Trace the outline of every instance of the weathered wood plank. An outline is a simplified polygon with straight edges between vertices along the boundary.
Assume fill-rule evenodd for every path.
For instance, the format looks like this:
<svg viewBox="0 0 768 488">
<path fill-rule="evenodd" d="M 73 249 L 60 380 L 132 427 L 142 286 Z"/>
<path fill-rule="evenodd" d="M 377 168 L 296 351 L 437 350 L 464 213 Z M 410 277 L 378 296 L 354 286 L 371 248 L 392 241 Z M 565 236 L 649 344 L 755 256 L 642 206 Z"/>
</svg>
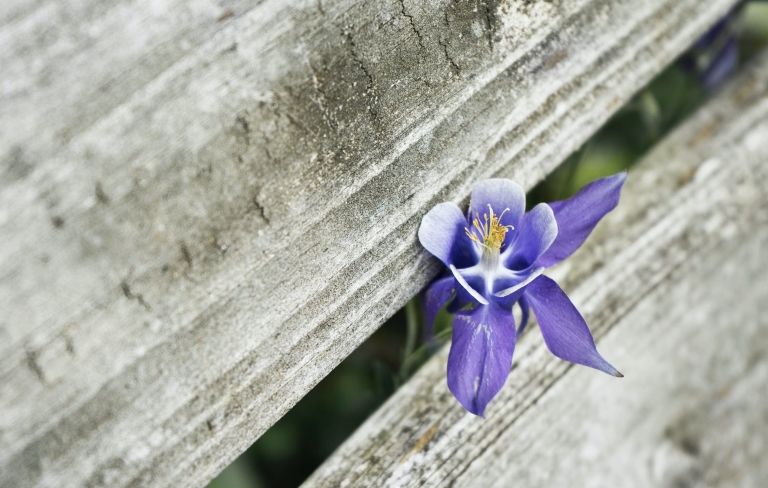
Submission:
<svg viewBox="0 0 768 488">
<path fill-rule="evenodd" d="M 512 482 L 526 487 L 585 486 L 605 487 L 762 486 L 768 477 L 765 455 L 768 438 L 768 279 L 768 128 L 768 55 L 765 51 L 760 60 L 653 151 L 629 175 L 620 206 L 600 226 L 582 250 L 554 270 L 598 338 L 601 352 L 627 376 L 620 381 L 582 367 L 572 367 L 549 354 L 536 327 L 519 340 L 510 379 L 482 420 L 463 411 L 445 386 L 446 347 L 349 439 L 303 486 L 310 487 L 367 486 L 424 486 L 507 487 Z"/>
<path fill-rule="evenodd" d="M 0 11 L 0 172 L 0 484 L 13 486 L 138 485 L 201 485 L 243 450 L 436 273 L 436 266 L 415 243 L 415 229 L 423 212 L 439 200 L 464 198 L 476 180 L 495 174 L 511 176 L 529 188 L 591 134 L 618 107 L 735 2 L 682 0 L 572 0 L 556 2 L 437 2 L 428 6 L 409 2 L 229 2 L 153 2 L 73 0 L 5 3 Z"/>
</svg>

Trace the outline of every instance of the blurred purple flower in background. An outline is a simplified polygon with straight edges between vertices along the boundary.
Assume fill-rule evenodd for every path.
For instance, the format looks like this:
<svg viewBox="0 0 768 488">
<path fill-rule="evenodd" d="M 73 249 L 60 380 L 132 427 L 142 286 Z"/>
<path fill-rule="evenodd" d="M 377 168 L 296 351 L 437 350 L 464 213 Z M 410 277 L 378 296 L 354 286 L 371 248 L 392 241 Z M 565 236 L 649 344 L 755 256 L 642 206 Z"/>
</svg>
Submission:
<svg viewBox="0 0 768 488">
<path fill-rule="evenodd" d="M 735 35 L 738 16 L 740 5 L 722 18 L 703 35 L 680 60 L 680 64 L 686 71 L 695 75 L 703 87 L 708 91 L 713 91 L 723 84 L 730 74 L 736 70 L 738 63 L 739 53 Z"/>
<path fill-rule="evenodd" d="M 508 378 L 517 337 L 525 327 L 531 308 L 536 315 L 545 343 L 553 354 L 562 359 L 594 368 L 614 376 L 623 376 L 597 352 L 592 336 L 582 316 L 555 281 L 541 274 L 544 269 L 563 260 L 579 248 L 603 216 L 616 207 L 627 174 L 621 173 L 589 183 L 570 199 L 549 204 L 541 203 L 525 214 L 525 193 L 519 185 L 505 178 L 481 181 L 473 190 L 467 217 L 454 203 L 439 203 L 423 217 L 418 236 L 422 245 L 449 268 L 451 273 L 434 281 L 423 294 L 429 329 L 439 310 L 448 303 L 448 311 L 454 313 L 451 349 L 449 355 L 447 376 L 449 389 L 467 411 L 482 417 L 486 407 Z M 512 312 L 515 302 L 522 308 L 522 322 L 517 330 Z"/>
<path fill-rule="evenodd" d="M 737 35 L 739 30 L 743 8 L 747 2 L 742 0 L 697 40 L 687 53 L 680 58 L 679 63 L 684 70 L 697 77 L 702 87 L 709 92 L 713 92 L 722 85 L 738 66 L 739 58 L 739 48 L 737 42 Z M 766 0 L 752 0 L 758 2 Z"/>
</svg>

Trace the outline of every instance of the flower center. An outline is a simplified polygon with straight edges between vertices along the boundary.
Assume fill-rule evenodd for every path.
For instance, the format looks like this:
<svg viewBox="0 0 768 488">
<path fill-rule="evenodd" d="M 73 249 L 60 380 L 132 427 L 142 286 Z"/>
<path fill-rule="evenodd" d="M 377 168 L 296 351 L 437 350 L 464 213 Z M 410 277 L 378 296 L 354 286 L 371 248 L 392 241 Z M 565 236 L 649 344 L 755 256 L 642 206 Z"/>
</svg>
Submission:
<svg viewBox="0 0 768 488">
<path fill-rule="evenodd" d="M 483 214 L 483 218 L 481 222 L 479 213 L 476 212 L 472 224 L 472 229 L 465 227 L 465 232 L 468 237 L 483 248 L 484 254 L 497 254 L 503 244 L 507 231 L 515 228 L 511 225 L 505 226 L 500 224 L 500 220 L 508 208 L 503 211 L 499 216 L 495 215 L 490 203 L 488 206 L 489 214 Z"/>
</svg>

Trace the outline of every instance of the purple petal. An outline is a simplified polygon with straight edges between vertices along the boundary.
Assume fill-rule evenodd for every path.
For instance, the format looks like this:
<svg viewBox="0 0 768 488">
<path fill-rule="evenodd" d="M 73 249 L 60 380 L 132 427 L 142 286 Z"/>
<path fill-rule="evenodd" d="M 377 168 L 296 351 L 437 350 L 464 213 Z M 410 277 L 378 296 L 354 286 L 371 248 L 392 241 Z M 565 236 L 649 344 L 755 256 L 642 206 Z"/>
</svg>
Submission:
<svg viewBox="0 0 768 488">
<path fill-rule="evenodd" d="M 454 276 L 446 276 L 436 280 L 429 285 L 423 293 L 422 298 L 425 310 L 426 320 L 426 333 L 427 337 L 431 337 L 435 318 L 440 310 L 450 299 L 454 292 L 455 280 Z"/>
<path fill-rule="evenodd" d="M 732 12 L 720 18 L 705 34 L 704 34 L 698 39 L 694 45 L 694 48 L 701 49 L 705 49 L 718 39 L 731 20 L 732 16 Z"/>
<path fill-rule="evenodd" d="M 488 302 L 482 294 L 484 290 L 482 276 L 473 275 L 463 276 L 453 264 L 449 266 L 454 277 L 461 287 L 456 289 L 460 294 L 462 290 L 470 294 L 473 300 L 484 305 L 488 305 Z M 467 278 L 474 283 L 467 283 Z"/>
<path fill-rule="evenodd" d="M 518 302 L 522 313 L 521 322 L 518 328 L 517 334 L 519 337 L 521 333 L 522 334 L 526 327 L 530 317 L 530 307 L 524 293 L 520 298 Z"/>
<path fill-rule="evenodd" d="M 558 223 L 552 210 L 549 205 L 542 203 L 535 207 L 523 217 L 516 239 L 503 254 L 501 258 L 506 268 L 512 270 L 520 270 L 527 269 L 539 259 L 556 239 L 558 232 Z"/>
<path fill-rule="evenodd" d="M 525 295 L 536 316 L 545 342 L 550 351 L 556 356 L 567 361 L 591 367 L 614 376 L 623 376 L 597 352 L 591 333 L 582 316 L 556 282 L 546 276 L 542 275 L 526 287 Z"/>
<path fill-rule="evenodd" d="M 485 284 L 485 278 L 479 273 L 477 273 L 477 266 L 473 268 L 458 270 L 454 271 L 450 270 L 453 274 L 455 281 L 455 296 L 449 303 L 447 307 L 448 313 L 453 314 L 466 307 L 488 302 Z M 481 302 L 474 297 L 479 295 L 485 302 Z M 456 279 L 457 274 L 461 276 L 461 280 Z"/>
<path fill-rule="evenodd" d="M 449 314 L 454 314 L 463 308 L 467 307 L 469 305 L 477 302 L 471 298 L 468 293 L 462 291 L 460 286 L 456 286 L 456 294 L 453 300 L 450 301 L 446 309 Z"/>
<path fill-rule="evenodd" d="M 730 38 L 722 49 L 717 54 L 713 60 L 700 77 L 703 86 L 709 91 L 713 91 L 720 87 L 736 69 L 738 62 L 739 53 L 735 38 Z"/>
<path fill-rule="evenodd" d="M 558 235 L 552 244 L 536 262 L 537 266 L 549 267 L 561 261 L 569 256 L 580 247 L 603 216 L 612 210 L 618 205 L 620 193 L 627 176 L 626 171 L 615 175 L 599 179 L 584 186 L 576 195 L 569 199 L 550 203 L 558 226 Z"/>
<path fill-rule="evenodd" d="M 419 240 L 424 248 L 448 266 L 455 264 L 460 267 L 469 267 L 477 262 L 478 257 L 473 244 L 465 233 L 467 222 L 461 210 L 454 203 L 446 202 L 437 205 L 428 212 L 423 218 L 418 233 Z"/>
<path fill-rule="evenodd" d="M 521 281 L 520 279 L 512 280 L 508 278 L 497 279 L 495 283 L 499 285 L 500 290 L 493 294 L 494 301 L 504 309 L 511 310 L 512 307 L 523 295 L 525 287 L 543 273 L 544 268 L 539 267 L 533 269 L 526 278 Z M 512 285 L 505 288 L 501 288 L 508 285 Z"/>
<path fill-rule="evenodd" d="M 466 410 L 483 418 L 486 406 L 501 389 L 509 375 L 516 338 L 515 325 L 513 316 L 492 303 L 487 306 L 479 306 L 472 310 L 459 312 L 455 315 L 453 323 L 453 338 L 449 355 L 447 376 L 449 389 Z"/>
<path fill-rule="evenodd" d="M 475 213 L 479 214 L 482 223 L 482 216 L 489 213 L 488 204 L 492 207 L 495 214 L 499 215 L 507 209 L 500 221 L 500 225 L 510 225 L 517 229 L 525 210 L 525 193 L 519 185 L 508 179 L 490 179 L 479 182 L 473 189 L 470 200 L 469 217 L 470 223 L 475 217 Z"/>
</svg>

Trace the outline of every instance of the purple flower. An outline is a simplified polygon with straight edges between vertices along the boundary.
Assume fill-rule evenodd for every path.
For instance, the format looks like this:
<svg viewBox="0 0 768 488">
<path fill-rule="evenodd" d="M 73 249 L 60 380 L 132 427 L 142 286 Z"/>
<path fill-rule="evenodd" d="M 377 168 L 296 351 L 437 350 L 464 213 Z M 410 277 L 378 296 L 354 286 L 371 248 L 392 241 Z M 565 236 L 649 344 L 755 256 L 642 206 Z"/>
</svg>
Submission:
<svg viewBox="0 0 768 488">
<path fill-rule="evenodd" d="M 597 352 L 592 336 L 583 318 L 556 282 L 542 274 L 544 269 L 563 260 L 579 248 L 603 216 L 616 207 L 627 173 L 621 173 L 589 183 L 570 199 L 549 204 L 541 203 L 525 214 L 525 193 L 519 185 L 505 178 L 481 181 L 473 190 L 467 216 L 453 203 L 439 203 L 424 216 L 418 234 L 421 244 L 449 268 L 451 273 L 434 281 L 423 293 L 429 329 L 437 313 L 446 303 L 454 318 L 447 376 L 449 389 L 467 411 L 482 417 L 486 406 L 501 389 L 509 373 L 517 337 L 526 325 L 531 308 L 536 315 L 545 343 L 553 354 L 562 359 L 591 367 L 615 376 L 623 376 Z M 522 322 L 517 330 L 512 312 L 515 302 L 522 308 Z"/>
<path fill-rule="evenodd" d="M 695 75 L 702 87 L 709 92 L 713 92 L 719 88 L 738 67 L 739 53 L 736 37 L 738 20 L 744 3 L 743 1 L 724 16 L 696 41 L 689 51 L 680 58 L 679 63 L 686 72 Z"/>
</svg>

